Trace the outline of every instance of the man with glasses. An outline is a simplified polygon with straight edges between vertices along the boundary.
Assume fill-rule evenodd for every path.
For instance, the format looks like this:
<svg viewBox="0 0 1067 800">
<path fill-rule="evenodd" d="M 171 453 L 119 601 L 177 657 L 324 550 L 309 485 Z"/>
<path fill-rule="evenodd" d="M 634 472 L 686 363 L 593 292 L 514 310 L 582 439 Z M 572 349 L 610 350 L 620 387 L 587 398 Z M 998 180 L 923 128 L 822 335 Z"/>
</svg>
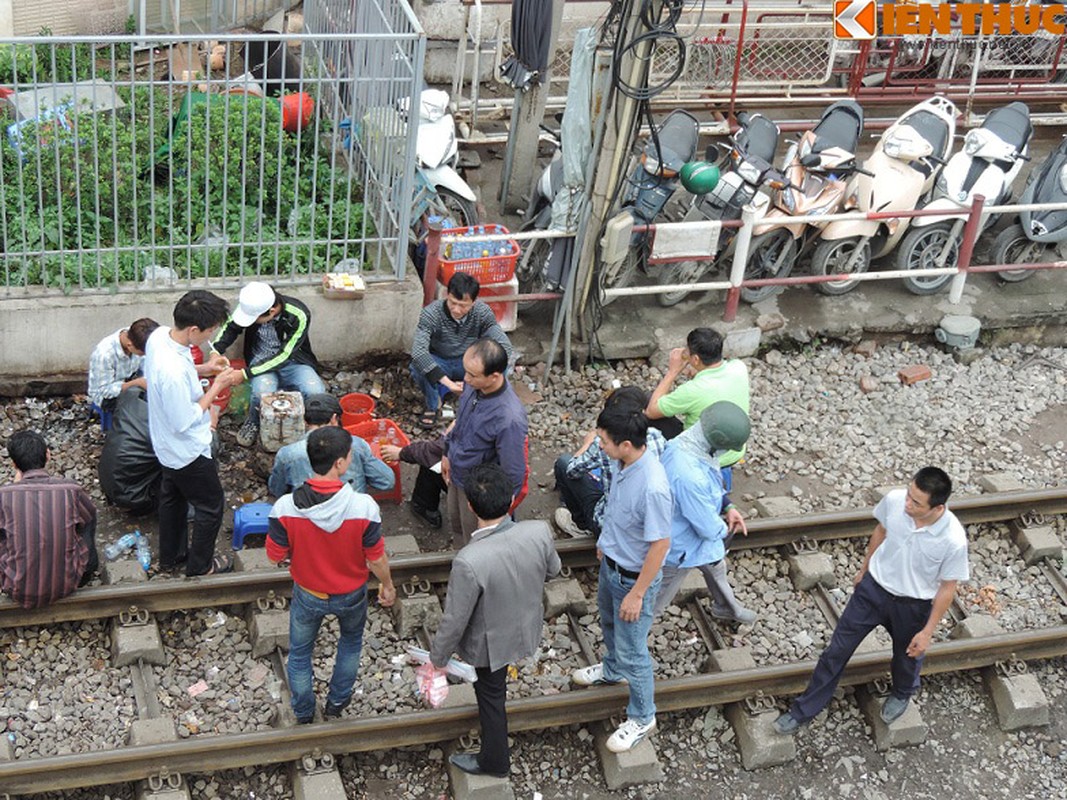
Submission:
<svg viewBox="0 0 1067 800">
<path fill-rule="evenodd" d="M 963 526 L 945 504 L 953 489 L 949 476 L 939 468 L 929 466 L 918 470 L 907 488 L 889 492 L 873 511 L 878 523 L 868 543 L 864 562 L 854 581 L 856 587 L 836 627 L 830 643 L 820 657 L 807 688 L 773 724 L 779 734 L 790 735 L 817 715 L 829 702 L 851 655 L 870 631 L 881 624 L 893 639 L 892 690 L 881 711 L 881 718 L 888 725 L 903 715 L 919 686 L 922 661 L 936 629 L 955 596 L 958 582 L 969 579 L 967 540 Z"/>
</svg>

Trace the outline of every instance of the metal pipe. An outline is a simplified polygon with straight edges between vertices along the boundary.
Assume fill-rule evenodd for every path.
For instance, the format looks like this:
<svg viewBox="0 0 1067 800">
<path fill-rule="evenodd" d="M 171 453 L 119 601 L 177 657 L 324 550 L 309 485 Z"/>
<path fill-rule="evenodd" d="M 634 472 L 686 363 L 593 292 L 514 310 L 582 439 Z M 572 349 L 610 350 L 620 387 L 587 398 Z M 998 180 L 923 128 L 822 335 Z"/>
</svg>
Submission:
<svg viewBox="0 0 1067 800">
<path fill-rule="evenodd" d="M 743 225 L 737 237 L 730 275 L 730 288 L 728 293 L 724 315 L 724 321 L 731 322 L 735 319 L 740 299 L 740 294 L 748 259 L 755 217 L 755 208 L 750 204 L 742 207 L 742 219 Z"/>
<path fill-rule="evenodd" d="M 975 243 L 981 229 L 985 199 L 984 195 L 978 194 L 975 198 L 969 215 L 964 227 L 957 264 L 959 272 L 952 280 L 950 292 L 950 303 L 957 304 L 961 301 L 963 290 Z"/>
</svg>

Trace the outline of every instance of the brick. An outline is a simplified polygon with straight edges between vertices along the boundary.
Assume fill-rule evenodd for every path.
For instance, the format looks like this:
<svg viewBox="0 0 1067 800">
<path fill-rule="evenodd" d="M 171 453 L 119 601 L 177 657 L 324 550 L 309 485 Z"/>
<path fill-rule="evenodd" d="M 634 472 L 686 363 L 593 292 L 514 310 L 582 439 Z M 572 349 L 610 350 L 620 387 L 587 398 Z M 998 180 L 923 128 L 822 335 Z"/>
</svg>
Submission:
<svg viewBox="0 0 1067 800">
<path fill-rule="evenodd" d="M 833 568 L 833 561 L 829 554 L 823 553 L 790 554 L 787 559 L 791 579 L 795 588 L 799 591 L 807 591 L 820 584 L 829 588 L 835 587 L 836 583 Z"/>
<path fill-rule="evenodd" d="M 174 720 L 171 716 L 134 720 L 128 731 L 128 744 L 132 746 L 159 744 L 177 741 L 179 737 L 176 730 Z"/>
<path fill-rule="evenodd" d="M 754 716 L 749 715 L 740 704 L 733 703 L 726 706 L 726 715 L 734 730 L 743 766 L 747 771 L 782 765 L 796 758 L 796 744 L 793 736 L 783 736 L 776 733 L 773 728 L 773 723 L 780 712 L 770 711 Z"/>
<path fill-rule="evenodd" d="M 435 631 L 441 619 L 443 614 L 440 602 L 436 595 L 420 594 L 404 597 L 398 596 L 392 608 L 393 619 L 397 634 L 401 638 L 408 638 L 414 635 L 417 630 L 424 625 L 431 631 Z"/>
<path fill-rule="evenodd" d="M 386 552 L 389 557 L 404 555 L 412 555 L 419 554 L 421 550 L 417 540 L 413 535 L 407 534 L 393 535 L 383 537 Z"/>
<path fill-rule="evenodd" d="M 753 504 L 761 518 L 770 518 L 799 516 L 801 512 L 799 504 L 795 498 L 782 496 L 773 496 L 756 499 Z"/>
<path fill-rule="evenodd" d="M 252 657 L 257 658 L 270 654 L 276 647 L 287 652 L 289 648 L 289 613 L 285 610 L 272 609 L 267 611 L 256 611 L 250 614 L 248 621 L 249 634 L 252 646 Z"/>
<path fill-rule="evenodd" d="M 982 614 L 974 614 L 967 617 L 955 625 L 950 634 L 951 638 L 964 640 L 969 639 L 983 638 L 1001 634 L 1005 632 L 1003 628 L 993 617 Z"/>
<path fill-rule="evenodd" d="M 622 753 L 614 753 L 607 749 L 606 742 L 613 730 L 605 727 L 595 736 L 595 745 L 600 758 L 606 782 L 609 790 L 614 791 L 644 784 L 660 782 L 666 778 L 651 738 L 645 738 L 630 750 Z"/>
<path fill-rule="evenodd" d="M 111 647 L 113 666 L 118 667 L 134 664 L 141 660 L 147 663 L 166 665 L 166 660 L 157 623 L 153 620 L 144 625 L 121 625 L 117 619 L 112 621 L 112 643 Z"/>
<path fill-rule="evenodd" d="M 863 687 L 858 687 L 857 694 L 861 709 L 872 728 L 876 749 L 880 751 L 885 751 L 893 748 L 918 745 L 924 742 L 929 728 L 922 719 L 919 709 L 913 701 L 899 718 L 890 724 L 885 723 L 881 718 L 881 709 L 886 697 L 874 694 Z"/>
<path fill-rule="evenodd" d="M 860 378 L 859 385 L 860 391 L 864 394 L 869 394 L 875 391 L 879 388 L 879 380 L 871 376 L 864 376 Z"/>
<path fill-rule="evenodd" d="M 738 647 L 711 651 L 708 661 L 709 671 L 716 672 L 727 672 L 749 669 L 753 669 L 757 667 L 749 647 Z"/>
<path fill-rule="evenodd" d="M 872 340 L 863 340 L 857 344 L 852 348 L 852 352 L 870 359 L 876 351 L 878 346 L 876 341 Z"/>
<path fill-rule="evenodd" d="M 898 377 L 904 385 L 912 385 L 918 382 L 928 380 L 932 378 L 932 372 L 929 366 L 925 365 L 911 365 L 901 369 L 898 373 Z"/>
<path fill-rule="evenodd" d="M 1028 727 L 1047 726 L 1050 720 L 1048 700 L 1036 677 L 1028 673 L 1008 676 L 998 675 L 994 669 L 985 669 L 983 673 L 983 677 L 990 692 L 997 712 L 999 724 L 1003 731 L 1012 731 Z"/>
<path fill-rule="evenodd" d="M 545 619 L 551 619 L 569 610 L 580 616 L 589 613 L 590 604 L 577 580 L 572 578 L 557 578 L 546 582 L 543 594 L 544 613 Z"/>
<path fill-rule="evenodd" d="M 1063 557 L 1063 546 L 1054 529 L 1050 526 L 1025 527 L 1015 526 L 1015 532 L 1014 539 L 1026 565 L 1031 566 L 1047 558 L 1060 561 Z"/>
<path fill-rule="evenodd" d="M 1025 490 L 1025 485 L 1014 475 L 1009 473 L 1002 472 L 998 473 L 991 473 L 981 476 L 978 482 L 980 487 L 984 492 L 995 493 L 1004 493 Z"/>
</svg>

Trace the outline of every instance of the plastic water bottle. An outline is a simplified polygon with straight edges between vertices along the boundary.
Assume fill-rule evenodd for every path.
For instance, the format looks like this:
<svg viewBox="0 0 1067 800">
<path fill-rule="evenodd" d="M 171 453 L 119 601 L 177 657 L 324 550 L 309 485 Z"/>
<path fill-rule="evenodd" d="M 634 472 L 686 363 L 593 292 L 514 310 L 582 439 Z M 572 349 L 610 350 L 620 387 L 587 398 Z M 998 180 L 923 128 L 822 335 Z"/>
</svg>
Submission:
<svg viewBox="0 0 1067 800">
<path fill-rule="evenodd" d="M 141 535 L 139 531 L 135 531 L 124 535 L 114 543 L 106 547 L 104 552 L 105 556 L 108 561 L 114 561 L 121 555 L 126 552 L 137 543 L 138 539 Z"/>
<path fill-rule="evenodd" d="M 150 548 L 146 538 L 138 531 L 136 541 L 136 553 L 137 561 L 145 572 L 148 572 L 151 566 L 151 561 L 152 557 Z"/>
</svg>

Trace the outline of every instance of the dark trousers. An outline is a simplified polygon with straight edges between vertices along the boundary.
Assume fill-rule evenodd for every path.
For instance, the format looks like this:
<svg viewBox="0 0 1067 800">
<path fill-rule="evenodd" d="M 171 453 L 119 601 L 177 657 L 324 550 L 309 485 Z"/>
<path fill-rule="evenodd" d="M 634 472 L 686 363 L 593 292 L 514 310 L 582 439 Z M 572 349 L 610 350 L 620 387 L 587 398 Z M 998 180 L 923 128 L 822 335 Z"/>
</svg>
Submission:
<svg viewBox="0 0 1067 800">
<path fill-rule="evenodd" d="M 566 469 L 572 457 L 568 455 L 562 455 L 555 462 L 554 471 L 557 489 L 559 490 L 562 503 L 570 512 L 575 523 L 581 528 L 599 535 L 601 529 L 594 519 L 594 510 L 603 493 L 603 486 L 588 474 L 573 478 L 567 476 Z"/>
<path fill-rule="evenodd" d="M 211 570 L 217 536 L 222 522 L 224 507 L 224 493 L 218 474 L 216 461 L 200 455 L 191 463 L 180 469 L 162 468 L 162 478 L 159 493 L 159 505 L 160 565 L 167 570 L 186 558 L 186 576 L 205 575 Z M 188 508 L 191 504 L 194 514 L 191 542 L 188 535 Z"/>
<path fill-rule="evenodd" d="M 510 768 L 509 759 L 508 732 L 505 706 L 506 694 L 507 665 L 493 672 L 487 667 L 476 667 L 477 680 L 474 684 L 479 713 L 481 733 L 481 749 L 477 758 L 479 767 L 488 772 L 502 774 L 507 774 Z"/>
<path fill-rule="evenodd" d="M 910 698 L 918 689 L 922 658 L 908 657 L 906 650 L 912 639 L 928 622 L 933 601 L 896 596 L 886 591 L 867 573 L 856 588 L 835 629 L 830 643 L 821 655 L 805 692 L 792 702 L 789 713 L 798 721 L 805 722 L 813 718 L 829 703 L 848 661 L 862 640 L 878 625 L 882 625 L 892 637 L 893 655 L 891 664 L 892 694 L 901 699 Z"/>
<path fill-rule="evenodd" d="M 441 494 L 447 491 L 447 485 L 439 472 L 434 471 L 424 466 L 420 466 L 412 493 L 412 502 L 424 510 L 435 511 L 439 509 Z"/>
</svg>

